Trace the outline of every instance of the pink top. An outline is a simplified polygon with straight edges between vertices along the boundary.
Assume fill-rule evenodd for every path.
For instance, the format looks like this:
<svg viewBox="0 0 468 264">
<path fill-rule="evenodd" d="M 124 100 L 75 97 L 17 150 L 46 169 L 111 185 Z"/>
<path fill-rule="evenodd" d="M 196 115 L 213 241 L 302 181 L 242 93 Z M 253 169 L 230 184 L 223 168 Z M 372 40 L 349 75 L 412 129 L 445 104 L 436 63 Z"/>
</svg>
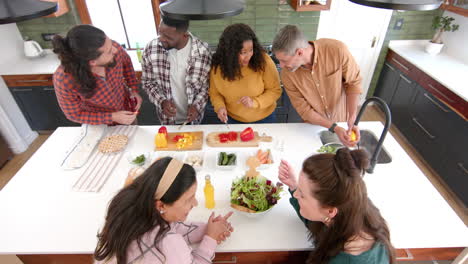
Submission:
<svg viewBox="0 0 468 264">
<path fill-rule="evenodd" d="M 130 245 L 127 254 L 127 264 L 157 264 L 161 263 L 168 264 L 173 264 L 210 263 L 214 257 L 217 244 L 216 240 L 206 235 L 206 223 L 186 223 L 178 222 L 170 224 L 171 228 L 162 240 L 158 247 L 153 246 L 154 238 L 160 228 L 158 226 L 143 236 L 141 243 L 141 252 L 135 240 Z M 114 257 L 106 261 L 98 261 L 94 264 L 115 264 L 116 260 Z M 198 248 L 192 249 L 189 244 L 200 242 Z"/>
</svg>

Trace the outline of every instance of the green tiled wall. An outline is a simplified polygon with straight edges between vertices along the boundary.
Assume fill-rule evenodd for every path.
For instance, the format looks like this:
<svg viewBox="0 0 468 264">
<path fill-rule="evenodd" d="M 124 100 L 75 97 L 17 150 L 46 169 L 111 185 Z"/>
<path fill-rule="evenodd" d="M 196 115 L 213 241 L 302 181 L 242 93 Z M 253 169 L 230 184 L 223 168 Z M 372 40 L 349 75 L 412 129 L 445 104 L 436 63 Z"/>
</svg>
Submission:
<svg viewBox="0 0 468 264">
<path fill-rule="evenodd" d="M 73 0 L 68 0 L 68 4 L 71 11 L 59 17 L 43 18 L 38 18 L 17 23 L 19 30 L 24 38 L 27 37 L 38 42 L 43 48 L 51 48 L 52 46 L 51 41 L 44 41 L 42 38 L 41 33 L 54 33 L 65 34 L 73 26 L 81 23 L 80 19 L 76 11 Z"/>
<path fill-rule="evenodd" d="M 191 21 L 190 27 L 190 31 L 197 36 L 211 45 L 216 45 L 222 32 L 226 26 L 236 23 L 243 23 L 249 25 L 255 32 L 261 43 L 267 44 L 271 44 L 276 34 L 280 28 L 288 24 L 296 24 L 301 28 L 308 39 L 315 40 L 317 32 L 320 12 L 295 12 L 286 1 L 270 0 L 246 0 L 246 6 L 243 12 L 239 15 L 221 20 L 195 21 Z"/>
<path fill-rule="evenodd" d="M 313 40 L 316 38 L 320 12 L 295 12 L 285 0 L 246 0 L 246 7 L 242 13 L 236 16 L 220 20 L 196 21 L 191 21 L 189 30 L 194 34 L 211 45 L 216 45 L 221 34 L 225 27 L 234 23 L 245 23 L 252 27 L 260 41 L 265 44 L 271 44 L 276 33 L 282 26 L 289 24 L 296 24 L 303 30 L 308 39 Z M 38 41 L 41 46 L 47 48 L 51 48 L 51 42 L 44 41 L 41 36 L 41 33 L 65 33 L 73 26 L 80 23 L 73 0 L 68 0 L 71 11 L 64 15 L 57 18 L 39 18 L 18 23 L 18 28 L 23 36 Z"/>
<path fill-rule="evenodd" d="M 371 82 L 367 95 L 369 96 L 373 95 L 388 51 L 388 45 L 391 40 L 407 40 L 428 39 L 432 38 L 434 31 L 431 27 L 433 18 L 438 15 L 442 15 L 442 10 L 435 10 L 433 11 L 407 11 L 403 12 L 399 11 L 394 11 L 389 25 L 383 45 Z M 401 30 L 395 30 L 394 28 L 396 21 L 402 17 L 404 20 Z"/>
</svg>

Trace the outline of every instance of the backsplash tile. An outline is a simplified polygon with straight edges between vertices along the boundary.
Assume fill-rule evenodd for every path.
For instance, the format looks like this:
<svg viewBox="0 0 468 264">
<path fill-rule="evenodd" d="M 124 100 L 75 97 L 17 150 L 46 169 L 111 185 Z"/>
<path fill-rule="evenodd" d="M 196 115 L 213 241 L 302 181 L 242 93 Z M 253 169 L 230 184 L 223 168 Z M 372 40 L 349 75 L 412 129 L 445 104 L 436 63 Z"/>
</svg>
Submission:
<svg viewBox="0 0 468 264">
<path fill-rule="evenodd" d="M 42 38 L 41 33 L 54 33 L 65 34 L 69 29 L 75 25 L 80 24 L 81 22 L 75 8 L 74 1 L 68 0 L 67 1 L 71 11 L 59 17 L 43 18 L 38 18 L 17 23 L 18 28 L 24 38 L 28 37 L 28 38 L 36 41 L 44 48 L 52 48 L 51 41 L 44 41 Z"/>
</svg>

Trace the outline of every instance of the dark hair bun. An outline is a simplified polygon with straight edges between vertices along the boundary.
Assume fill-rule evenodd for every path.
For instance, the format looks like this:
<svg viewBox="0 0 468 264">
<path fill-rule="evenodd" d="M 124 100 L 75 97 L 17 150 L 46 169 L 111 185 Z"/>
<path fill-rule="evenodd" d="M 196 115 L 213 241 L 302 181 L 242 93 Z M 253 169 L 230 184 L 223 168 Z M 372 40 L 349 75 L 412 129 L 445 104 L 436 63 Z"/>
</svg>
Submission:
<svg viewBox="0 0 468 264">
<path fill-rule="evenodd" d="M 59 35 L 55 35 L 52 40 L 53 48 L 53 52 L 57 54 L 62 54 L 66 52 L 66 43 L 65 39 L 61 36 Z"/>
<path fill-rule="evenodd" d="M 362 171 L 368 167 L 370 163 L 368 155 L 365 150 L 351 150 L 347 148 L 341 148 L 336 152 L 335 160 L 338 164 L 338 166 L 350 176 L 352 177 L 360 175 Z"/>
</svg>

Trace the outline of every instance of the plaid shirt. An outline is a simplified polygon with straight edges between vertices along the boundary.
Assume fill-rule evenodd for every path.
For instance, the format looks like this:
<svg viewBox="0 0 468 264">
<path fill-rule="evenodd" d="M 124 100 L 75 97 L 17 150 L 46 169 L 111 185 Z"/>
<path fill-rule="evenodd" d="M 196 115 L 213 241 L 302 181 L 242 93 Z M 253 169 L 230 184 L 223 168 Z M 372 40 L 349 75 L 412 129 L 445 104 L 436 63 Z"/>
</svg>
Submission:
<svg viewBox="0 0 468 264">
<path fill-rule="evenodd" d="M 53 80 L 56 94 L 58 102 L 62 110 L 68 119 L 75 122 L 95 125 L 100 124 L 112 124 L 112 112 L 126 110 L 127 100 L 129 97 L 129 86 L 133 92 L 137 92 L 137 81 L 132 63 L 130 57 L 118 43 L 113 42 L 114 47 L 119 51 L 115 54 L 114 58 L 117 63 L 113 68 L 106 67 L 106 79 L 95 74 L 96 82 L 95 93 L 89 98 L 87 98 L 79 92 L 80 85 L 76 82 L 71 74 L 64 72 L 64 68 L 61 64 L 54 73 Z"/>
<path fill-rule="evenodd" d="M 170 63 L 168 59 L 168 51 L 163 47 L 158 38 L 156 38 L 147 45 L 142 56 L 143 61 L 142 66 L 142 87 L 147 93 L 150 99 L 156 106 L 158 116 L 161 123 L 167 125 L 171 125 L 175 124 L 175 117 L 169 117 L 165 115 L 162 110 L 162 102 L 165 100 L 173 100 L 173 98 L 170 81 Z M 185 81 L 186 87 L 186 92 L 188 100 L 188 105 L 194 105 L 199 113 L 198 119 L 192 122 L 197 124 L 201 122 L 203 118 L 204 111 L 208 98 L 209 75 L 211 63 L 211 53 L 208 48 L 208 45 L 189 33 L 192 39 L 191 52 L 188 61 L 188 67 L 186 70 L 186 77 Z"/>
</svg>

